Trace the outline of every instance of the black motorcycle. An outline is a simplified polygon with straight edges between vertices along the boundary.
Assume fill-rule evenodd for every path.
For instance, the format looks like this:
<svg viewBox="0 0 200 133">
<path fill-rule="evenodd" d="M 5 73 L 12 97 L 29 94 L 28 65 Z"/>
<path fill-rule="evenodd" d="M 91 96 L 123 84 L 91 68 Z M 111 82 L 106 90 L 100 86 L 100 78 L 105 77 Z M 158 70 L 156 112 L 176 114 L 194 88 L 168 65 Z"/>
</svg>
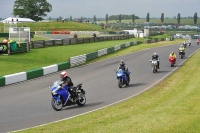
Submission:
<svg viewBox="0 0 200 133">
<path fill-rule="evenodd" d="M 179 56 L 181 56 L 181 60 L 184 56 L 185 58 L 185 52 L 181 50 L 179 52 Z"/>
</svg>

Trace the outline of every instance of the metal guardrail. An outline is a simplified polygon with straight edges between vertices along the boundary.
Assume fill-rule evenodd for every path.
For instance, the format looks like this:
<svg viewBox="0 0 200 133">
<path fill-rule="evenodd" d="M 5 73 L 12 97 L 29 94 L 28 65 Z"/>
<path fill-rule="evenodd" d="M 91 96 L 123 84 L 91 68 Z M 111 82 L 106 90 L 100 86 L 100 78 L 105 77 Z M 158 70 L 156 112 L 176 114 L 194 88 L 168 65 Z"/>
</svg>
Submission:
<svg viewBox="0 0 200 133">
<path fill-rule="evenodd" d="M 86 43 L 99 42 L 113 40 L 123 40 L 131 38 L 134 38 L 134 35 L 119 35 L 117 36 L 103 36 L 94 38 L 90 37 L 92 38 L 69 38 L 63 39 L 49 40 L 45 40 L 31 41 L 29 44 L 31 49 L 37 48 L 41 48 L 55 46 L 69 45 L 74 44 L 81 44 Z"/>
</svg>

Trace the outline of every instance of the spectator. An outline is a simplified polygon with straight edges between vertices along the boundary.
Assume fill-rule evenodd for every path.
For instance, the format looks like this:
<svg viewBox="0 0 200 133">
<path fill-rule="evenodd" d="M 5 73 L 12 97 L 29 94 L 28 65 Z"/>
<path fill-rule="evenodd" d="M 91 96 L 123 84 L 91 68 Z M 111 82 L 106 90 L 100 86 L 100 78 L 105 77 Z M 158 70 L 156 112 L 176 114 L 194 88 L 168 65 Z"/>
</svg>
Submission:
<svg viewBox="0 0 200 133">
<path fill-rule="evenodd" d="M 96 38 L 96 34 L 94 33 L 93 32 L 93 37 Z"/>
<path fill-rule="evenodd" d="M 73 38 L 77 38 L 78 37 L 76 33 L 75 33 Z"/>
<path fill-rule="evenodd" d="M 8 38 L 6 38 L 1 42 L 8 44 L 9 41 Z"/>
</svg>

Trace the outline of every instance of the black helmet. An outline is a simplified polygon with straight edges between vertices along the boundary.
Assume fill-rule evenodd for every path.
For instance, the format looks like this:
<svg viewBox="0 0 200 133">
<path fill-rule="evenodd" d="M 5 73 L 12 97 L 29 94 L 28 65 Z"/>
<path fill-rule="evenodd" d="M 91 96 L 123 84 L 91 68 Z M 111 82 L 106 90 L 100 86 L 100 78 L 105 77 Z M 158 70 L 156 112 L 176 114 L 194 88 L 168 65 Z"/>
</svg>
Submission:
<svg viewBox="0 0 200 133">
<path fill-rule="evenodd" d="M 121 66 L 125 65 L 124 61 L 122 60 L 120 60 L 120 64 Z"/>
</svg>

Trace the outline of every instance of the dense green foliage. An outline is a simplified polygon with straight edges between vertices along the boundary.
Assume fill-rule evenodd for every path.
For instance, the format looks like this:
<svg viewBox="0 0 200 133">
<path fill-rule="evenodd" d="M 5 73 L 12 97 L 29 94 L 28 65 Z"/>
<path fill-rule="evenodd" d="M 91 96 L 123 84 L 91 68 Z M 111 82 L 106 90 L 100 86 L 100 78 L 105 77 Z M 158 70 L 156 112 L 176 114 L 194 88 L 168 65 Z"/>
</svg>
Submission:
<svg viewBox="0 0 200 133">
<path fill-rule="evenodd" d="M 178 13 L 177 17 L 177 21 L 179 25 L 180 24 L 180 20 L 181 18 L 180 13 Z"/>
<path fill-rule="evenodd" d="M 198 23 L 197 22 L 197 18 L 198 19 L 197 13 L 195 13 L 194 16 L 194 24 Z"/>
<path fill-rule="evenodd" d="M 13 10 L 13 14 L 14 16 L 18 16 L 22 18 L 29 18 L 36 21 L 43 20 L 43 16 L 44 17 L 48 15 L 46 13 L 50 12 L 52 9 L 52 5 L 50 4 L 45 0 L 15 0 Z"/>
<path fill-rule="evenodd" d="M 121 14 L 121 20 L 132 19 L 132 15 L 125 15 Z M 109 15 L 109 20 L 119 20 L 119 15 L 111 15 L 110 17 Z M 139 17 L 137 16 L 135 16 L 135 19 L 139 19 Z"/>
<path fill-rule="evenodd" d="M 146 22 L 149 22 L 150 18 L 150 13 L 147 13 L 146 20 Z"/>
</svg>

